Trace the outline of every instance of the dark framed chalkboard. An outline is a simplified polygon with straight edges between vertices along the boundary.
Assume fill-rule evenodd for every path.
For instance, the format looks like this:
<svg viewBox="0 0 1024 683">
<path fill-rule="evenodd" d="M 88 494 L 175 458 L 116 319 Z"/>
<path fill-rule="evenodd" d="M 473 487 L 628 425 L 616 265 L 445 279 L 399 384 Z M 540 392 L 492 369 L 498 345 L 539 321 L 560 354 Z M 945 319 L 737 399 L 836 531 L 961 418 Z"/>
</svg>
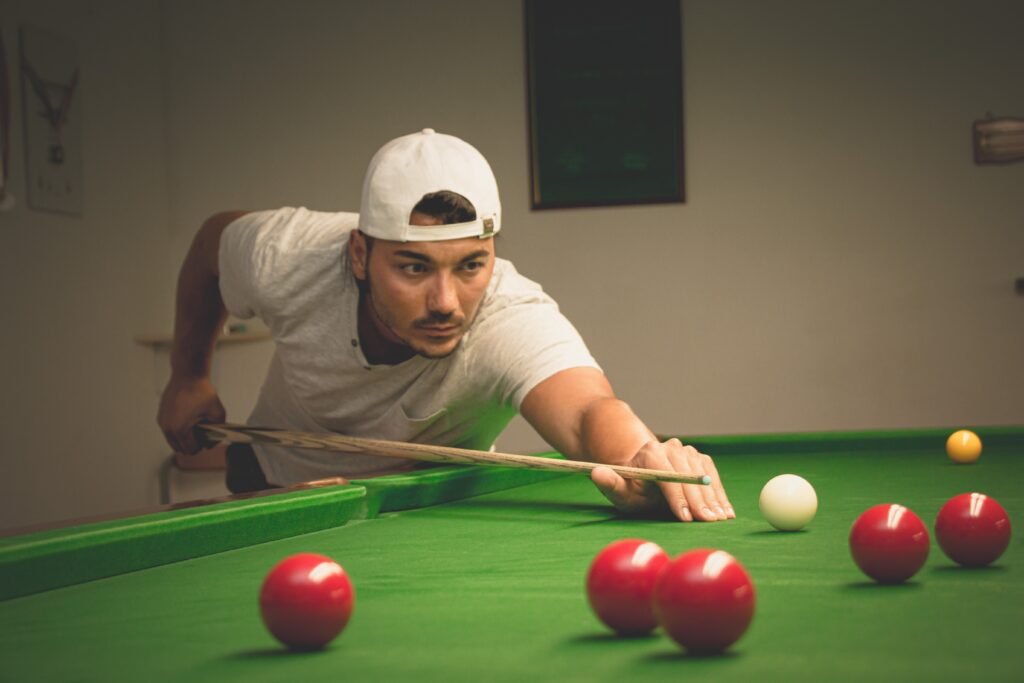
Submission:
<svg viewBox="0 0 1024 683">
<path fill-rule="evenodd" d="M 681 21 L 679 0 L 525 0 L 531 180 L 531 204 L 534 209 L 685 201 L 683 138 Z"/>
</svg>

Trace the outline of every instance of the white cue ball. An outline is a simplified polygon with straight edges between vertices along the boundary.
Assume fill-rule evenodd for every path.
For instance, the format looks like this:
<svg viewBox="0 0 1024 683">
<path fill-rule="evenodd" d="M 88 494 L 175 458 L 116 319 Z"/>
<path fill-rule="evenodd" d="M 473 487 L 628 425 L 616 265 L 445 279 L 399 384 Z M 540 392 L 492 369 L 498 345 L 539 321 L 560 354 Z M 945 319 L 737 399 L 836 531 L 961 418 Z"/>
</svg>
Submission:
<svg viewBox="0 0 1024 683">
<path fill-rule="evenodd" d="M 815 516 L 818 504 L 815 490 L 809 482 L 801 477 L 793 474 L 783 474 L 775 477 L 766 483 L 761 492 L 759 502 L 761 513 L 770 524 L 780 531 L 796 531 L 807 525 Z"/>
</svg>

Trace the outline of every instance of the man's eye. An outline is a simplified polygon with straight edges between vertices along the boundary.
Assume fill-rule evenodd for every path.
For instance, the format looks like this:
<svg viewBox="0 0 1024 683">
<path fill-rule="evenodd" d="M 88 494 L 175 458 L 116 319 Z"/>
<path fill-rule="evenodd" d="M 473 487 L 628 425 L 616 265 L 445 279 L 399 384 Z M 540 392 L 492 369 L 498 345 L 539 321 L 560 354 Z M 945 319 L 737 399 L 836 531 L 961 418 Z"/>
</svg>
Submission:
<svg viewBox="0 0 1024 683">
<path fill-rule="evenodd" d="M 408 263 L 410 264 L 405 264 L 399 267 L 406 273 L 409 274 L 421 274 L 427 271 L 424 264 L 418 263 Z"/>
<path fill-rule="evenodd" d="M 480 269 L 485 265 L 481 262 L 477 261 L 471 261 L 463 264 L 463 269 L 470 272 L 475 271 Z"/>
</svg>

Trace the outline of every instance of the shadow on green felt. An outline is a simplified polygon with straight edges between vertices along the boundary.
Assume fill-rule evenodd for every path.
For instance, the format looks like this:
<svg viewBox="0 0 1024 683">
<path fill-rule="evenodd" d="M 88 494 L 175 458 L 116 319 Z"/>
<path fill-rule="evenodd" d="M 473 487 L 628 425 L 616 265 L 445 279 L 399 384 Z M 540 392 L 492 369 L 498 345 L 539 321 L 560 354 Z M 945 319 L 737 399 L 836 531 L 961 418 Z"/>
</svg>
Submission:
<svg viewBox="0 0 1024 683">
<path fill-rule="evenodd" d="M 921 589 L 923 587 L 921 583 L 917 581 L 909 581 L 898 583 L 882 583 L 866 580 L 865 581 L 851 582 L 841 586 L 845 590 L 874 590 L 905 591 Z"/>
<path fill-rule="evenodd" d="M 613 512 L 600 519 L 595 519 L 571 524 L 569 528 L 580 528 L 604 524 L 617 524 L 625 527 L 629 527 L 634 525 L 643 527 L 649 529 L 652 523 L 661 523 L 673 525 L 681 524 L 678 520 L 668 514 L 664 515 L 636 516 L 626 516 Z"/>
<path fill-rule="evenodd" d="M 774 529 L 763 529 L 759 530 L 753 531 L 746 533 L 747 536 L 776 536 L 783 537 L 787 536 L 798 537 L 811 531 L 807 529 L 801 529 L 793 531 L 782 531 Z"/>
<path fill-rule="evenodd" d="M 315 656 L 327 653 L 331 649 L 329 646 L 321 648 L 302 650 L 292 650 L 281 646 L 279 647 L 270 647 L 254 649 L 236 652 L 225 655 L 222 659 L 240 661 L 278 658 L 285 657 L 304 657 Z"/>
<path fill-rule="evenodd" d="M 988 565 L 981 567 L 968 567 L 955 564 L 949 564 L 930 568 L 930 573 L 951 574 L 955 574 L 960 573 L 965 574 L 976 574 L 997 573 L 1007 571 L 1006 567 L 1000 564 Z"/>
<path fill-rule="evenodd" d="M 628 524 L 650 524 L 651 522 L 680 523 L 667 509 L 640 513 L 626 514 L 618 511 L 609 503 L 591 503 L 538 500 L 510 500 L 469 499 L 459 502 L 458 506 L 449 506 L 443 511 L 446 517 L 468 517 L 472 513 L 483 513 L 515 511 L 517 515 L 532 511 L 545 513 L 560 512 L 570 513 L 574 516 L 587 515 L 588 519 L 570 524 L 570 528 L 582 527 L 613 522 Z"/>
<path fill-rule="evenodd" d="M 506 509 L 560 511 L 582 512 L 607 515 L 612 508 L 608 505 L 534 499 L 535 500 L 511 500 L 507 499 L 499 500 L 476 498 L 469 498 L 457 503 L 459 508 L 470 510 L 502 510 Z"/>
<path fill-rule="evenodd" d="M 562 642 L 569 645 L 577 645 L 600 644 L 605 647 L 610 643 L 626 643 L 649 642 L 657 640 L 660 636 L 655 632 L 638 635 L 620 635 L 610 632 L 595 632 L 574 636 Z"/>
<path fill-rule="evenodd" d="M 652 653 L 643 658 L 645 662 L 657 663 L 668 662 L 677 663 L 683 661 L 713 661 L 717 660 L 724 661 L 735 660 L 742 656 L 742 654 L 732 650 L 727 650 L 723 652 L 692 652 L 680 649 L 673 651 L 668 650 Z"/>
</svg>

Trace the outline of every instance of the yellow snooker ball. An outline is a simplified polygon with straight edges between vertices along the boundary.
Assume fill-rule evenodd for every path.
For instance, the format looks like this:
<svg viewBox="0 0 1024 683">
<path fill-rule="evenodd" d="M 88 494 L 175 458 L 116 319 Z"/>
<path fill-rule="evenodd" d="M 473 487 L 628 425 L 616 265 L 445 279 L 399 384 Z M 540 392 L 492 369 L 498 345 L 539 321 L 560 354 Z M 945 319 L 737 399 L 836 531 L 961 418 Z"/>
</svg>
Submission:
<svg viewBox="0 0 1024 683">
<path fill-rule="evenodd" d="M 982 451 L 982 444 L 980 439 L 977 434 L 969 430 L 958 430 L 949 436 L 946 443 L 946 450 L 948 455 L 954 462 L 963 464 L 972 463 L 978 460 Z"/>
</svg>

